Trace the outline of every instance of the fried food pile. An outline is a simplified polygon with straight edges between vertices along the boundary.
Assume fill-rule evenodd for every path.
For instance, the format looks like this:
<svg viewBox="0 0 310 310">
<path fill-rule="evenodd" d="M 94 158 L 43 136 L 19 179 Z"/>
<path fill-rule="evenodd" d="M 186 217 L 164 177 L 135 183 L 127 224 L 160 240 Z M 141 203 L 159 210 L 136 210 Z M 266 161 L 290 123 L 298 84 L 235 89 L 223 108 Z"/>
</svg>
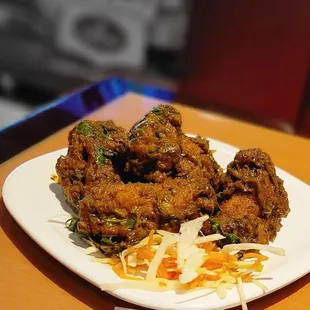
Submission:
<svg viewBox="0 0 310 310">
<path fill-rule="evenodd" d="M 83 121 L 73 128 L 69 135 L 68 154 L 59 158 L 55 167 L 67 201 L 79 217 L 78 230 L 107 255 L 116 254 L 125 248 L 138 242 L 147 236 L 152 229 L 161 229 L 178 233 L 181 223 L 198 217 L 207 213 L 211 218 L 203 224 L 202 234 L 209 234 L 218 232 L 227 236 L 225 243 L 253 242 L 266 244 L 274 239 L 281 226 L 281 221 L 290 211 L 286 192 L 281 179 L 276 176 L 275 168 L 269 156 L 259 149 L 251 149 L 238 152 L 225 173 L 214 159 L 207 140 L 198 136 L 194 138 L 186 136 L 182 131 L 182 121 L 180 113 L 170 105 L 161 105 L 153 109 L 139 122 L 128 131 L 115 125 L 112 121 Z"/>
</svg>

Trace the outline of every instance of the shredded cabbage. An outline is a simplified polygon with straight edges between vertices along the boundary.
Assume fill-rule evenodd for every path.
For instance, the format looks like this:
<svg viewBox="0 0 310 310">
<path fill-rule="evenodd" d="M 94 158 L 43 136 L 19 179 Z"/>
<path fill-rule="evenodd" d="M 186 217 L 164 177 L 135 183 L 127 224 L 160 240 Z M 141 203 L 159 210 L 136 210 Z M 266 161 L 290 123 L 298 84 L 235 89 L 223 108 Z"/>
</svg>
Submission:
<svg viewBox="0 0 310 310">
<path fill-rule="evenodd" d="M 269 252 L 277 255 L 284 256 L 285 256 L 285 250 L 281 248 L 271 246 L 267 245 L 258 244 L 252 243 L 241 243 L 239 244 L 229 244 L 224 246 L 222 250 L 224 252 L 229 253 L 234 251 L 247 250 L 260 250 Z"/>
</svg>

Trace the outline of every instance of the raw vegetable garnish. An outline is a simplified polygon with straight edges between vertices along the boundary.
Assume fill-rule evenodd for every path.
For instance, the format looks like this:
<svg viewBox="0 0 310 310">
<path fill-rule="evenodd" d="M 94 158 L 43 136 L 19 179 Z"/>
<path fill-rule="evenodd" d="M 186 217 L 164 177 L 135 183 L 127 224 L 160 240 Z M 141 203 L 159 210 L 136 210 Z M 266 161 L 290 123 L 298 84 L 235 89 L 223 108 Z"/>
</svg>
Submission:
<svg viewBox="0 0 310 310">
<path fill-rule="evenodd" d="M 77 227 L 79 219 L 75 217 L 72 217 L 65 222 L 65 227 L 71 231 L 72 232 L 77 232 Z"/>
<path fill-rule="evenodd" d="M 179 233 L 172 233 L 164 231 L 151 231 L 149 235 L 139 243 L 122 251 L 119 258 L 94 258 L 94 261 L 109 264 L 122 281 L 101 284 L 101 290 L 113 290 L 121 288 L 132 288 L 155 291 L 164 291 L 168 290 L 185 291 L 201 288 L 211 289 L 222 299 L 226 298 L 227 291 L 236 286 L 238 290 L 243 309 L 247 309 L 242 283 L 253 283 L 266 292 L 267 287 L 258 280 L 257 276 L 263 269 L 263 262 L 269 259 L 258 251 L 261 250 L 282 256 L 286 254 L 283 249 L 269 246 L 251 243 L 230 244 L 220 248 L 216 245 L 216 241 L 227 238 L 219 233 L 202 237 L 198 236 L 204 221 L 208 219 L 208 216 L 203 216 L 194 220 L 182 224 Z M 180 303 L 194 298 L 182 295 Z M 97 249 L 91 247 L 86 250 L 87 254 L 94 253 Z M 205 290 L 201 290 L 202 294 L 197 297 L 201 297 L 208 294 Z"/>
<path fill-rule="evenodd" d="M 51 181 L 52 179 L 55 183 L 60 184 L 59 178 L 56 174 L 52 174 L 50 178 L 51 178 Z"/>
</svg>

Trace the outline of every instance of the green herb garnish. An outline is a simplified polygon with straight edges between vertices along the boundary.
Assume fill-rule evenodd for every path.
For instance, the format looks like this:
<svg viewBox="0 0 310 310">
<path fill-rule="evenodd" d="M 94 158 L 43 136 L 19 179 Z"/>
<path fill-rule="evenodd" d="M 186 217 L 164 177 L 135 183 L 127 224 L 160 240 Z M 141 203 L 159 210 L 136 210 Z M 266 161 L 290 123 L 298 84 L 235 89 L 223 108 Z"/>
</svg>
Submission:
<svg viewBox="0 0 310 310">
<path fill-rule="evenodd" d="M 212 233 L 217 233 L 220 229 L 220 224 L 218 219 L 214 218 L 211 218 L 209 219 L 211 223 Z"/>
<path fill-rule="evenodd" d="M 112 218 L 106 218 L 103 220 L 109 223 L 120 223 L 124 221 L 124 219 Z"/>
<path fill-rule="evenodd" d="M 212 223 L 211 227 L 212 229 L 212 233 L 217 233 L 218 229 L 219 231 L 220 225 L 217 223 Z"/>
<path fill-rule="evenodd" d="M 103 130 L 104 134 L 108 134 L 109 130 L 109 127 L 108 127 L 104 125 L 102 125 Z"/>
<path fill-rule="evenodd" d="M 221 227 L 219 219 L 215 218 L 211 218 L 210 221 L 211 223 L 212 233 L 219 233 L 225 236 L 229 241 L 229 243 L 240 243 L 240 239 L 236 234 L 232 233 L 228 233 L 223 231 Z"/>
<path fill-rule="evenodd" d="M 114 208 L 114 213 L 119 216 L 123 218 L 125 218 L 127 214 L 128 213 L 124 210 L 117 208 L 115 210 Z"/>
<path fill-rule="evenodd" d="M 77 232 L 77 227 L 79 220 L 78 218 L 73 217 L 69 219 L 65 222 L 65 227 L 71 231 L 73 232 Z"/>
<path fill-rule="evenodd" d="M 232 233 L 226 233 L 222 231 L 222 235 L 223 235 L 229 239 L 230 241 L 230 243 L 240 243 L 240 239 L 236 234 Z"/>
<path fill-rule="evenodd" d="M 154 107 L 151 111 L 154 113 L 161 113 L 162 111 L 160 107 Z"/>
<path fill-rule="evenodd" d="M 112 131 L 116 131 L 116 129 L 114 128 L 109 127 L 103 124 L 101 125 L 105 134 L 107 134 Z"/>
<path fill-rule="evenodd" d="M 133 229 L 135 227 L 136 219 L 134 218 L 129 218 L 127 222 L 127 224 L 128 228 Z"/>
<path fill-rule="evenodd" d="M 101 243 L 107 244 L 109 245 L 113 245 L 117 242 L 115 242 L 111 239 L 114 237 L 110 236 L 108 237 L 102 237 L 101 239 Z"/>
<path fill-rule="evenodd" d="M 80 122 L 80 123 L 77 128 L 78 130 L 79 131 L 86 136 L 90 136 L 94 134 L 92 126 L 90 125 L 88 121 L 84 121 Z"/>
<path fill-rule="evenodd" d="M 103 164 L 106 163 L 106 159 L 104 150 L 100 148 L 96 150 L 96 162 L 99 166 L 99 164 Z"/>
</svg>

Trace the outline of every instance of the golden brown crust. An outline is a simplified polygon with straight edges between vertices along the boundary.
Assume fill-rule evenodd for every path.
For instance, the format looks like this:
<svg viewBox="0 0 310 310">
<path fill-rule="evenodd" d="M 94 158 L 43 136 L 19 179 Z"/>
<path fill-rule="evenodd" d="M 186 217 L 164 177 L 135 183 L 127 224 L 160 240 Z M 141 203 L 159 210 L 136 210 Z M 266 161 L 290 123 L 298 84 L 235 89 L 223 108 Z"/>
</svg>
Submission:
<svg viewBox="0 0 310 310">
<path fill-rule="evenodd" d="M 182 121 L 179 113 L 171 106 L 162 105 L 152 110 L 128 132 L 117 126 L 111 121 L 101 122 L 83 121 L 70 132 L 68 154 L 59 158 L 56 167 L 60 182 L 69 203 L 79 215 L 79 231 L 85 233 L 108 254 L 112 254 L 116 251 L 131 244 L 138 242 L 153 229 L 163 229 L 174 232 L 178 231 L 181 223 L 207 213 L 211 216 L 211 221 L 205 222 L 202 231 L 206 234 L 218 231 L 230 237 L 236 234 L 238 240 L 252 242 L 267 243 L 274 238 L 280 227 L 281 218 L 286 216 L 289 211 L 287 196 L 280 179 L 276 176 L 274 166 L 268 155 L 257 149 L 238 152 L 234 161 L 228 165 L 225 175 L 213 157 L 208 141 L 198 136 L 194 138 L 185 136 L 181 130 Z"/>
</svg>

